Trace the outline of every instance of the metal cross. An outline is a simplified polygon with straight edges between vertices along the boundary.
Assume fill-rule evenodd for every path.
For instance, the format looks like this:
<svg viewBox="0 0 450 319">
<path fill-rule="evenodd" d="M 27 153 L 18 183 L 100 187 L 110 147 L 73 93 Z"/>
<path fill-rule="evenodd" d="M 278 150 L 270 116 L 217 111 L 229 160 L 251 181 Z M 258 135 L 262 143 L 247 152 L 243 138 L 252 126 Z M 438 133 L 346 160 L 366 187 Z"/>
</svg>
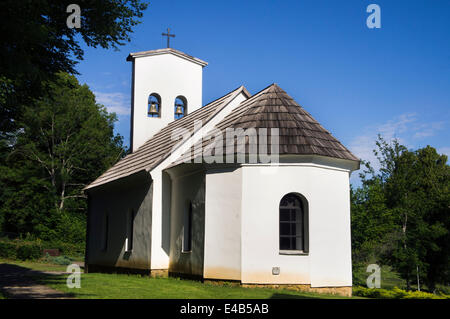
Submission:
<svg viewBox="0 0 450 319">
<path fill-rule="evenodd" d="M 167 36 L 167 48 L 170 48 L 170 37 L 175 37 L 175 34 L 170 34 L 170 28 L 167 28 L 167 33 L 162 33 L 162 36 Z"/>
</svg>

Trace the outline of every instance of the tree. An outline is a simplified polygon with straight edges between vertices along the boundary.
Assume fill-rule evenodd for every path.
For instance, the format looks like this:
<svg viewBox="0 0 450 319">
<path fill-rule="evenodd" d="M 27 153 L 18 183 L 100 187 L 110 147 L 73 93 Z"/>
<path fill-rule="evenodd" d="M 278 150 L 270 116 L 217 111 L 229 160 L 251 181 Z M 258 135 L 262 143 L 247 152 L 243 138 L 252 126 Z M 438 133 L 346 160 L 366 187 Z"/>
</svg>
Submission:
<svg viewBox="0 0 450 319">
<path fill-rule="evenodd" d="M 419 264 L 424 264 L 424 280 L 430 290 L 434 291 L 436 283 L 448 283 L 450 278 L 449 274 L 450 264 L 450 214 L 450 167 L 447 163 L 447 156 L 438 154 L 434 148 L 428 146 L 415 152 L 416 156 L 414 170 L 417 177 L 414 183 L 409 186 L 413 189 L 415 209 L 417 212 L 417 225 L 415 225 L 415 235 L 422 236 L 417 242 L 420 259 Z"/>
<path fill-rule="evenodd" d="M 408 290 L 415 276 L 420 276 L 426 282 L 429 289 L 433 291 L 437 282 L 448 282 L 450 229 L 449 214 L 450 210 L 449 173 L 446 156 L 438 154 L 435 149 L 429 146 L 415 151 L 409 150 L 396 140 L 389 144 L 380 136 L 377 142 L 377 148 L 374 152 L 380 164 L 380 170 L 376 172 L 367 164 L 368 169 L 362 175 L 362 186 L 352 192 L 352 216 L 353 244 L 354 248 L 367 247 L 365 253 L 375 255 L 380 259 L 392 265 L 401 275 L 405 279 Z M 361 257 L 361 250 L 356 250 L 357 257 Z"/>
<path fill-rule="evenodd" d="M 72 240 L 83 240 L 86 200 L 82 189 L 118 160 L 124 153 L 121 136 L 114 135 L 113 130 L 117 115 L 107 113 L 105 108 L 95 102 L 95 96 L 86 85 L 80 85 L 74 76 L 63 73 L 56 74 L 56 80 L 46 84 L 49 90 L 31 105 L 25 108 L 20 124 L 20 129 L 9 144 L 2 144 L 8 155 L 5 159 L 7 165 L 0 168 L 0 185 L 3 189 L 0 198 L 4 230 L 22 233 L 29 232 L 48 239 L 54 238 Z M 72 233 L 67 228 L 74 228 Z"/>
<path fill-rule="evenodd" d="M 75 66 L 78 60 L 83 60 L 83 51 L 79 43 L 81 39 L 89 46 L 116 49 L 130 39 L 131 28 L 139 23 L 147 4 L 139 0 L 80 0 L 76 2 L 81 7 L 81 28 L 69 28 L 66 23 L 69 14 L 66 10 L 67 6 L 74 2 L 70 0 L 1 0 L 0 5 L 0 49 L 0 138 L 13 133 L 17 128 L 18 116 L 22 113 L 21 105 L 30 105 L 33 99 L 40 97 L 45 90 L 45 86 L 52 77 L 59 72 L 66 72 L 72 74 L 76 74 Z"/>
<path fill-rule="evenodd" d="M 393 217 L 390 210 L 386 207 L 386 200 L 384 190 L 384 186 L 379 178 L 373 176 L 372 178 L 363 180 L 361 187 L 355 189 L 351 188 L 351 214 L 352 236 L 352 250 L 353 260 L 355 264 L 366 263 L 377 263 L 382 261 L 383 257 L 392 251 L 392 238 L 395 233 L 395 227 Z M 364 164 L 370 167 L 368 163 Z"/>
</svg>

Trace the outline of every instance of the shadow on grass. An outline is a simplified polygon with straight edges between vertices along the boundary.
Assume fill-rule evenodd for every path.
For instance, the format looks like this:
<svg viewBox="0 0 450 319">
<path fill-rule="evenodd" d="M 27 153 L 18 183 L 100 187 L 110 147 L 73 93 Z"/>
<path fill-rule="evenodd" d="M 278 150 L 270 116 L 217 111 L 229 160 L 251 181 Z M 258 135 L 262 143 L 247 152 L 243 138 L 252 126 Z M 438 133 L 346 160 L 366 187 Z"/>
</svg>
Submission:
<svg viewBox="0 0 450 319">
<path fill-rule="evenodd" d="M 14 264 L 2 263 L 0 265 L 0 289 L 5 296 L 9 298 L 20 299 L 33 299 L 50 298 L 48 299 L 65 298 L 82 297 L 82 294 L 78 294 L 61 292 L 51 287 L 53 285 L 60 285 L 61 283 L 66 281 L 67 276 L 59 273 L 53 274 L 35 270 Z"/>
</svg>

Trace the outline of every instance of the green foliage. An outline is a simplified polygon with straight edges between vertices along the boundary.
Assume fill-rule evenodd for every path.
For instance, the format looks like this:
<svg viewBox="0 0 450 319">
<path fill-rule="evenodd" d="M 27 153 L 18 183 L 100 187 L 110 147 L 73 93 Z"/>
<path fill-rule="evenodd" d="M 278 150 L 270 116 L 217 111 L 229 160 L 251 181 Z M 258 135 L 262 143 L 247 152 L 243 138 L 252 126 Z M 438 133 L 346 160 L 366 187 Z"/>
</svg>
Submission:
<svg viewBox="0 0 450 319">
<path fill-rule="evenodd" d="M 17 120 L 22 116 L 22 106 L 28 105 L 33 99 L 41 97 L 47 90 L 46 81 L 54 79 L 54 74 L 61 72 L 76 73 L 75 66 L 78 60 L 82 60 L 84 53 L 80 43 L 81 38 L 87 46 L 117 49 L 121 45 L 129 41 L 132 28 L 139 23 L 148 4 L 140 0 L 80 0 L 76 2 L 81 7 L 81 28 L 68 28 L 66 22 L 69 15 L 66 11 L 67 6 L 74 2 L 70 0 L 41 0 L 31 1 L 1 0 L 0 5 L 0 49 L 0 106 L 0 136 L 14 132 L 21 127 L 17 125 Z"/>
<path fill-rule="evenodd" d="M 18 246 L 17 251 L 17 258 L 21 260 L 33 260 L 38 259 L 42 257 L 41 248 L 41 246 L 37 244 L 26 244 Z"/>
<path fill-rule="evenodd" d="M 42 252 L 41 254 L 42 249 L 40 241 L 34 241 L 34 242 L 19 240 L 12 240 L 2 239 L 0 242 L 0 257 L 10 259 L 31 260 L 38 259 L 42 257 Z"/>
<path fill-rule="evenodd" d="M 0 258 L 12 259 L 29 260 L 39 259 L 43 257 L 41 252 L 45 249 L 58 249 L 60 253 L 65 255 L 61 258 L 73 260 L 73 256 L 79 260 L 84 258 L 84 251 L 85 247 L 84 243 L 70 243 L 59 241 L 51 242 L 47 242 L 31 238 L 34 236 L 30 235 L 25 239 L 17 239 L 11 240 L 4 238 L 0 240 Z"/>
<path fill-rule="evenodd" d="M 354 263 L 372 263 L 379 262 L 382 255 L 391 250 L 391 239 L 395 233 L 395 226 L 393 218 L 386 206 L 382 183 L 379 178 L 374 178 L 369 181 L 364 181 L 362 187 L 355 190 L 351 189 L 352 235 L 352 250 Z"/>
<path fill-rule="evenodd" d="M 353 287 L 353 295 L 370 298 L 393 299 L 450 299 L 450 295 L 437 295 L 430 293 L 418 291 L 408 291 L 400 289 L 397 287 L 395 287 L 391 290 L 370 288 L 360 287 Z"/>
<path fill-rule="evenodd" d="M 87 201 L 81 189 L 117 161 L 123 153 L 122 138 L 113 134 L 113 126 L 116 119 L 115 114 L 109 114 L 103 106 L 97 104 L 93 94 L 86 85 L 80 85 L 76 78 L 65 73 L 76 74 L 75 64 L 84 57 L 79 38 L 88 46 L 116 49 L 130 39 L 131 29 L 139 23 L 148 4 L 140 0 L 109 0 L 77 1 L 81 8 L 81 28 L 67 28 L 66 21 L 68 14 L 65 9 L 73 1 L 26 1 L 4 0 L 0 2 L 0 48 L 0 139 L 0 230 L 22 235 L 29 233 L 48 242 L 78 243 L 72 247 L 64 245 L 65 250 L 79 254 L 84 250 L 85 225 Z M 22 254 L 27 255 L 25 247 Z"/>
<path fill-rule="evenodd" d="M 402 279 L 396 271 L 391 268 L 393 267 L 386 265 L 380 265 L 381 277 L 381 287 L 379 288 L 386 289 L 393 289 L 394 287 L 398 287 L 402 289 L 406 289 L 406 283 L 404 279 Z M 370 274 L 367 270 L 367 266 L 371 263 L 366 263 L 368 264 L 363 264 L 353 265 L 353 272 L 352 270 L 353 278 L 353 286 L 367 286 L 367 279 Z"/>
<path fill-rule="evenodd" d="M 16 259 L 17 257 L 17 245 L 14 244 L 14 243 L 7 241 L 0 241 L 0 257 L 10 259 Z"/>
<path fill-rule="evenodd" d="M 59 241 L 67 243 L 83 243 L 85 238 L 86 216 L 87 201 L 82 189 L 118 160 L 124 152 L 121 136 L 115 135 L 113 130 L 117 115 L 108 113 L 104 107 L 96 103 L 95 97 L 86 85 L 80 85 L 75 77 L 60 72 L 56 81 L 47 83 L 48 90 L 44 96 L 25 109 L 20 124 L 22 128 L 14 137 L 14 142 L 6 146 L 3 161 L 0 160 L 0 216 L 2 216 L 2 230 L 21 234 L 30 233 L 43 240 L 51 242 Z"/>
<path fill-rule="evenodd" d="M 43 245 L 46 249 L 59 249 L 60 254 L 66 255 L 68 256 L 80 258 L 84 258 L 85 249 L 85 245 L 84 242 L 76 243 L 67 242 L 59 241 L 54 241 L 50 242 L 44 242 Z"/>
<path fill-rule="evenodd" d="M 351 196 L 352 222 L 352 237 L 353 259 L 356 265 L 367 263 L 391 264 L 405 281 L 408 290 L 418 276 L 430 291 L 434 291 L 437 283 L 447 284 L 450 280 L 450 232 L 450 168 L 445 155 L 439 155 L 434 148 L 429 146 L 415 151 L 409 150 L 395 140 L 390 145 L 379 136 L 375 153 L 381 165 L 378 173 L 366 162 L 365 171 L 361 174 L 362 186 L 352 190 Z"/>
</svg>

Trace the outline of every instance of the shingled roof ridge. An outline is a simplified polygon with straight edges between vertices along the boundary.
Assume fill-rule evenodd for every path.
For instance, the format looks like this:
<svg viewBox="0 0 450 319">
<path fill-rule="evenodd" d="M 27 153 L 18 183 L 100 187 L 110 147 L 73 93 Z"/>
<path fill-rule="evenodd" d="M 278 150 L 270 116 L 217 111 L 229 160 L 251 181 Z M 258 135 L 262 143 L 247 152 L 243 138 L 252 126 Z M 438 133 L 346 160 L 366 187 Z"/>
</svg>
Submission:
<svg viewBox="0 0 450 319">
<path fill-rule="evenodd" d="M 343 144 L 326 129 L 316 120 L 302 107 L 297 103 L 295 101 L 294 99 L 287 94 L 284 90 L 277 86 L 279 90 L 285 93 L 288 98 L 295 102 L 303 112 L 305 112 L 311 119 L 315 121 L 315 125 L 316 124 L 322 129 L 319 131 L 320 130 L 315 130 L 309 129 L 307 130 L 322 132 L 328 134 L 332 140 L 333 142 L 337 143 L 346 151 L 350 154 L 353 155 Z M 288 114 L 293 118 L 295 122 L 301 125 L 301 121 L 296 118 L 288 109 Z M 320 137 L 314 137 L 315 139 L 324 140 L 326 140 Z M 286 107 L 288 106 L 283 103 L 286 101 L 281 100 L 284 106 Z"/>
<path fill-rule="evenodd" d="M 243 123 L 239 119 L 249 114 L 253 108 L 259 108 L 264 107 L 266 108 L 270 108 L 272 104 L 266 104 L 269 99 L 272 99 L 267 97 L 268 94 L 276 94 L 280 93 L 285 94 L 287 98 L 291 99 L 294 103 L 300 107 L 284 90 L 279 87 L 277 83 L 273 83 L 268 86 L 262 90 L 255 94 L 250 98 L 241 104 L 241 108 L 246 109 L 242 113 L 239 118 L 234 119 L 232 125 L 237 125 Z M 287 108 L 287 105 L 284 104 L 282 98 L 280 98 L 281 103 L 282 102 L 283 106 Z M 258 102 L 263 102 L 267 102 L 263 104 L 258 104 Z M 287 113 L 290 114 L 289 109 Z"/>
<path fill-rule="evenodd" d="M 241 103 L 239 107 L 240 108 L 242 108 L 248 105 L 248 104 L 252 104 L 257 101 L 261 99 L 261 97 L 267 92 L 265 91 L 269 89 L 275 84 L 273 83 L 268 86 L 254 94 L 246 100 L 242 102 Z"/>
</svg>

